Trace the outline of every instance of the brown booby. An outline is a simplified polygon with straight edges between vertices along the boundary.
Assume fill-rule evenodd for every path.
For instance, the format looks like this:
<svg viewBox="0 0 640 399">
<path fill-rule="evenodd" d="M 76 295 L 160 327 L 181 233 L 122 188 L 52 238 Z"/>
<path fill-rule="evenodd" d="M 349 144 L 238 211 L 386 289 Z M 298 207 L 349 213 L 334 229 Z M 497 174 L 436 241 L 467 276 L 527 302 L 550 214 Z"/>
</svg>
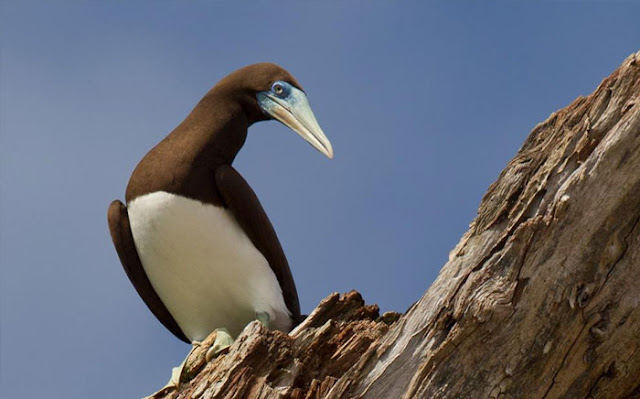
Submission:
<svg viewBox="0 0 640 399">
<path fill-rule="evenodd" d="M 300 308 L 296 288 L 284 253 L 274 230 L 256 195 L 244 179 L 231 165 L 245 141 L 248 129 L 254 122 L 276 119 L 296 132 L 327 157 L 333 158 L 332 146 L 317 123 L 304 91 L 294 77 L 281 67 L 270 63 L 260 63 L 241 68 L 221 80 L 203 97 L 184 121 L 144 156 L 133 172 L 126 190 L 126 206 L 116 199 L 108 208 L 108 221 L 112 239 L 126 273 L 144 302 L 163 325 L 184 342 L 198 343 L 215 330 L 220 331 L 214 347 L 216 352 L 229 345 L 248 323 L 257 318 L 270 328 L 287 332 L 300 321 Z"/>
</svg>

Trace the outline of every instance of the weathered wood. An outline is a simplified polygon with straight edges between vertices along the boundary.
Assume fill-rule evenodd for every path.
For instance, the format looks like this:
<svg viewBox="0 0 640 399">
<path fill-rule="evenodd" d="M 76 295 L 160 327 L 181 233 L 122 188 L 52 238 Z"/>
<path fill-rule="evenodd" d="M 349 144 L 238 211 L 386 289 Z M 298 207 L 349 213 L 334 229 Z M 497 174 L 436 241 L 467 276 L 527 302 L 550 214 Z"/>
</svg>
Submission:
<svg viewBox="0 0 640 399">
<path fill-rule="evenodd" d="M 192 379 L 184 382 L 179 391 L 165 392 L 157 397 L 176 398 L 553 398 L 640 398 L 640 171 L 640 52 L 631 56 L 589 96 L 579 98 L 537 126 L 485 196 L 474 221 L 425 295 L 403 317 L 391 314 L 379 318 L 376 306 L 365 306 L 359 294 L 331 295 L 290 335 L 268 331 L 257 322 L 250 324 L 227 353 L 207 364 L 193 360 Z"/>
</svg>

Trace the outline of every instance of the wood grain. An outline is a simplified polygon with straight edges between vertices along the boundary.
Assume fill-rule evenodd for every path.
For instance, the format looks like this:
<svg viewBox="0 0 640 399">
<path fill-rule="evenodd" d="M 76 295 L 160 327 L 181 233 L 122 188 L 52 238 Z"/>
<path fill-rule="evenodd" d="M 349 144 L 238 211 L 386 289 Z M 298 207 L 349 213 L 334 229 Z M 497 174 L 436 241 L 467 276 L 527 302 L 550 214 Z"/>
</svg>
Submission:
<svg viewBox="0 0 640 399">
<path fill-rule="evenodd" d="M 365 305 L 358 293 L 332 294 L 290 335 L 269 331 L 256 322 L 249 325 L 228 353 L 196 369 L 178 391 L 164 392 L 156 397 L 171 398 L 603 398 L 640 398 L 640 52 L 632 55 L 588 97 L 580 97 L 535 127 L 524 144 L 484 196 L 476 217 L 425 295 L 405 315 L 389 314 L 379 317 L 377 307 Z"/>
</svg>

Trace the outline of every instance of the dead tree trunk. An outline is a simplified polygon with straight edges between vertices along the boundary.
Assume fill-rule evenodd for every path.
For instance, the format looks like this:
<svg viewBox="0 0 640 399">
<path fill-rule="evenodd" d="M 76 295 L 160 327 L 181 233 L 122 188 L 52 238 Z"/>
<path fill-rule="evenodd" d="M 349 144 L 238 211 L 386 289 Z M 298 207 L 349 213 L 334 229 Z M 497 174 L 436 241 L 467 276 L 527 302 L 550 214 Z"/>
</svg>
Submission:
<svg viewBox="0 0 640 399">
<path fill-rule="evenodd" d="M 251 323 L 227 353 L 205 365 L 204 348 L 191 356 L 189 372 L 179 391 L 162 392 L 158 397 L 177 398 L 604 398 L 640 398 L 640 131 L 640 51 L 630 57 L 588 97 L 581 97 L 537 126 L 485 196 L 476 217 L 427 293 L 404 315 L 388 314 L 379 317 L 377 306 L 365 306 L 359 294 L 332 295 L 323 301 L 307 320 L 289 335 L 268 331 L 257 322 Z"/>
</svg>

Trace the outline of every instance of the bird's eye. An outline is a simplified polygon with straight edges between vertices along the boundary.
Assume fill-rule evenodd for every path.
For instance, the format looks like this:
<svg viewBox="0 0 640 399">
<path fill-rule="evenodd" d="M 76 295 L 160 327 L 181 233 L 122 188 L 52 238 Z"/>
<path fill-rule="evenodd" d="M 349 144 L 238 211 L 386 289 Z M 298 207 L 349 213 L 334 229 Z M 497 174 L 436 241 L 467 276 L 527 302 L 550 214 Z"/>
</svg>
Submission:
<svg viewBox="0 0 640 399">
<path fill-rule="evenodd" d="M 271 92 L 280 98 L 286 98 L 290 93 L 290 86 L 288 83 L 281 81 L 277 81 L 272 84 L 271 88 Z"/>
</svg>

